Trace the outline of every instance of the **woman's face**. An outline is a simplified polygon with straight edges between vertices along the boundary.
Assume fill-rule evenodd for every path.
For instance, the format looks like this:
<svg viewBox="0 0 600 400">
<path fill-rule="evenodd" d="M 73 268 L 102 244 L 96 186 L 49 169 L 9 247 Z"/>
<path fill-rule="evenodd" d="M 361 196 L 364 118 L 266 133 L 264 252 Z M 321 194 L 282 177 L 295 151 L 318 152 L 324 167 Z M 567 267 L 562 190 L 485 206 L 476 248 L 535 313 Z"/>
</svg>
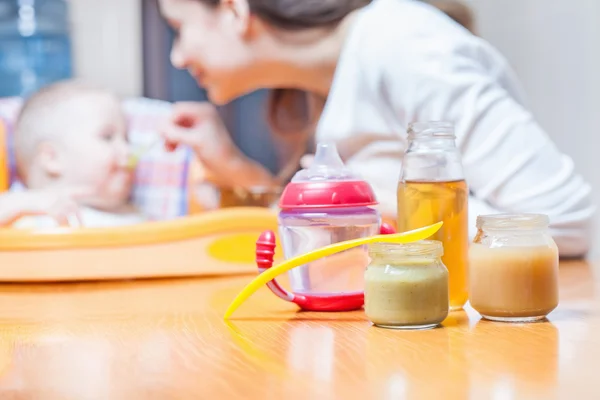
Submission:
<svg viewBox="0 0 600 400">
<path fill-rule="evenodd" d="M 217 104 L 224 104 L 248 92 L 255 90 L 256 75 L 253 71 L 259 70 L 250 45 L 247 22 L 249 18 L 243 18 L 231 4 L 214 6 L 208 5 L 200 0 L 159 0 L 162 14 L 177 35 L 171 52 L 171 62 L 176 68 L 187 69 L 200 85 L 206 89 L 211 100 Z M 247 6 L 244 2 L 235 3 Z"/>
</svg>

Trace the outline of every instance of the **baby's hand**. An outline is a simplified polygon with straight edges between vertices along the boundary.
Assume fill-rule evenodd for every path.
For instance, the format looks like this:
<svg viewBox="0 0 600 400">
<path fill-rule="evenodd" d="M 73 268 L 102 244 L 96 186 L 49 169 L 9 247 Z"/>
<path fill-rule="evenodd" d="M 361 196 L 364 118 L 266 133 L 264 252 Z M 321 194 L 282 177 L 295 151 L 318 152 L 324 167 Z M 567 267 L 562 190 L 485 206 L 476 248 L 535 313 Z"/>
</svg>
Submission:
<svg viewBox="0 0 600 400">
<path fill-rule="evenodd" d="M 78 200 L 89 195 L 89 191 L 85 189 L 70 189 L 54 190 L 45 189 L 41 190 L 31 190 L 21 193 L 23 197 L 23 207 L 19 216 L 36 215 L 46 215 L 56 220 L 59 225 L 64 226 L 72 225 L 81 221 L 79 211 Z"/>
</svg>

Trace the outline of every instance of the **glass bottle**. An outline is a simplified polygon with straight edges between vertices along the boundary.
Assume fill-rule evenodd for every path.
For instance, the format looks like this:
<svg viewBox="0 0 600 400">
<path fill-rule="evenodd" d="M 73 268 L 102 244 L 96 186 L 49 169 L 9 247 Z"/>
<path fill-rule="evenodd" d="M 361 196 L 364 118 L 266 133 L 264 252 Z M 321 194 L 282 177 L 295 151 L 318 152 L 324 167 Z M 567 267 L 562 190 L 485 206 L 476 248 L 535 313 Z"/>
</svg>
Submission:
<svg viewBox="0 0 600 400">
<path fill-rule="evenodd" d="M 460 152 L 456 145 L 453 124 L 446 122 L 425 122 L 410 124 L 408 131 L 408 148 L 404 157 L 397 194 L 398 208 L 398 231 L 407 231 L 441 221 L 445 222 L 442 227 L 431 239 L 442 241 L 444 249 L 443 262 L 449 270 L 449 292 L 450 310 L 461 310 L 468 298 L 467 277 L 468 251 L 469 246 L 468 229 L 468 189 L 465 179 Z"/>
</svg>

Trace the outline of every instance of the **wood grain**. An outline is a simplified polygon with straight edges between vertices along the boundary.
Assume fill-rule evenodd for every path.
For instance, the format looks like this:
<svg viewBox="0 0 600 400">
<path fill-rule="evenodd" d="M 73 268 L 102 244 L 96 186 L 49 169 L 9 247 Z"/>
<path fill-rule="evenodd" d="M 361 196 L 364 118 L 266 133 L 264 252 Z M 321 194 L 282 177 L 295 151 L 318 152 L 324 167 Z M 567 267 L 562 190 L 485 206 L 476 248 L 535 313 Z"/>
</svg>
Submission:
<svg viewBox="0 0 600 400">
<path fill-rule="evenodd" d="M 600 399 L 600 385 L 597 366 L 600 359 L 600 278 L 594 265 L 581 262 L 561 264 L 561 303 L 546 322 L 526 325 L 483 322 L 473 310 L 452 313 L 440 329 L 418 332 L 391 331 L 372 327 L 362 311 L 338 314 L 297 312 L 295 307 L 277 299 L 265 289 L 260 291 L 234 315 L 234 319 L 227 324 L 221 317 L 230 300 L 251 279 L 249 275 L 237 277 L 43 285 L 0 285 L 0 399 L 208 399 L 212 398 L 241 399 L 345 399 Z"/>
</svg>

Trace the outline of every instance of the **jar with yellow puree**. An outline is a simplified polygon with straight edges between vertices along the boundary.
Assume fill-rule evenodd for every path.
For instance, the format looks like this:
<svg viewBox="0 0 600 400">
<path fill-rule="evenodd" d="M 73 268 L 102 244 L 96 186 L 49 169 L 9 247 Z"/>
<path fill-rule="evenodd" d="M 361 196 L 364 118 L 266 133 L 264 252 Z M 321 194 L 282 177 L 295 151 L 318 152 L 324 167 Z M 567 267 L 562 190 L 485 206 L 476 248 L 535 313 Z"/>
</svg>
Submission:
<svg viewBox="0 0 600 400">
<path fill-rule="evenodd" d="M 478 232 L 470 249 L 469 277 L 470 283 L 470 305 L 485 318 L 490 320 L 510 322 L 530 322 L 545 318 L 558 304 L 558 272 L 559 256 L 557 247 L 548 230 L 549 220 L 546 215 L 534 214 L 521 214 L 511 215 L 502 214 L 498 215 L 479 216 L 477 220 Z"/>
<path fill-rule="evenodd" d="M 365 272 L 365 313 L 373 324 L 380 327 L 400 329 L 426 329 L 436 327 L 447 317 L 449 310 L 449 278 L 448 271 L 441 259 L 443 252 L 442 242 L 437 241 L 422 241 L 408 244 L 375 243 L 368 246 L 371 261 Z"/>
</svg>

